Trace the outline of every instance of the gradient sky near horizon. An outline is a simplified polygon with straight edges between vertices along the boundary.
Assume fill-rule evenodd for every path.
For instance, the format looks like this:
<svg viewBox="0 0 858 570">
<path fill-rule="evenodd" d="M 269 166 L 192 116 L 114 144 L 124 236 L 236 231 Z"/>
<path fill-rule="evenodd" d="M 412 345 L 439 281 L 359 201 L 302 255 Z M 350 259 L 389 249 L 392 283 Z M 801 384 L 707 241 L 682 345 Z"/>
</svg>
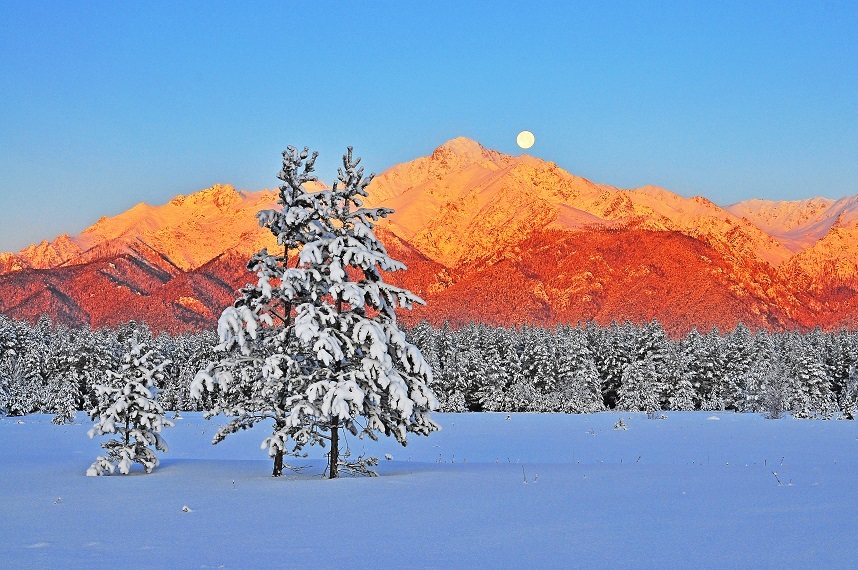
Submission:
<svg viewBox="0 0 858 570">
<path fill-rule="evenodd" d="M 0 0 L 0 251 L 16 251 L 30 243 L 80 231 L 103 215 L 114 215 L 141 201 L 155 204 L 222 182 L 247 190 L 276 187 L 281 151 L 288 144 L 318 149 L 320 178 L 330 183 L 343 150 L 351 144 L 373 172 L 427 154 L 448 139 L 465 135 L 501 152 L 520 154 L 515 135 L 524 128 L 536 134 L 536 144 L 527 152 L 594 181 L 629 188 L 653 183 L 685 196 L 702 195 L 722 205 L 752 198 L 792 200 L 822 195 L 832 198 L 858 193 L 858 6 L 853 2 L 407 2 L 60 2 Z"/>
</svg>

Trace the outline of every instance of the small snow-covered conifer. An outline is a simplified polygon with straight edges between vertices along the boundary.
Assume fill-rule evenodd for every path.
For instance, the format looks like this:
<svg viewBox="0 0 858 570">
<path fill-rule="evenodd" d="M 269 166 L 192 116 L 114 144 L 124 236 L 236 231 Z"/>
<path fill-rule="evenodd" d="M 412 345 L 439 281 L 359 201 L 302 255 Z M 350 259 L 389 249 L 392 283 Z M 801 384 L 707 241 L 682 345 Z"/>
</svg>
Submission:
<svg viewBox="0 0 858 570">
<path fill-rule="evenodd" d="M 79 387 L 80 383 L 77 370 L 71 369 L 54 378 L 51 384 L 51 388 L 56 390 L 56 392 L 52 392 L 53 400 L 51 408 L 55 415 L 51 422 L 55 424 L 64 424 L 72 422 L 78 409 L 77 404 L 80 398 L 80 392 Z"/>
<path fill-rule="evenodd" d="M 140 463 L 149 474 L 160 462 L 152 447 L 165 453 L 168 448 L 161 435 L 161 430 L 174 424 L 165 418 L 164 410 L 155 398 L 157 394 L 156 382 L 163 377 L 163 368 L 167 364 L 145 341 L 141 343 L 135 335 L 125 340 L 126 350 L 118 371 L 108 370 L 103 371 L 109 383 L 96 386 L 97 405 L 88 413 L 95 423 L 88 433 L 90 439 L 97 435 L 116 434 L 120 437 L 100 444 L 107 453 L 96 460 L 87 471 L 87 476 L 110 475 L 118 468 L 121 474 L 128 474 L 133 464 Z"/>
</svg>

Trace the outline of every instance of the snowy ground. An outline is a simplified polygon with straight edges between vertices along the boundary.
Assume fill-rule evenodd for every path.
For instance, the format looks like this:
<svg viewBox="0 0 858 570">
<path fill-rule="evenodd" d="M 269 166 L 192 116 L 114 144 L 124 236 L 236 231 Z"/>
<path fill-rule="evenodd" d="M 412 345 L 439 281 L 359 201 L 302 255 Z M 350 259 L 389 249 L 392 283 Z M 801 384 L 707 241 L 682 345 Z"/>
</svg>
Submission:
<svg viewBox="0 0 858 570">
<path fill-rule="evenodd" d="M 854 567 L 858 550 L 858 421 L 766 420 L 751 414 L 671 413 L 663 421 L 632 414 L 627 432 L 612 429 L 621 414 L 573 415 L 437 414 L 444 431 L 427 438 L 414 438 L 406 449 L 389 440 L 366 448 L 381 459 L 380 478 L 323 480 L 320 451 L 303 474 L 271 479 L 271 462 L 259 448 L 263 429 L 234 435 L 216 447 L 209 444 L 217 422 L 189 413 L 164 435 L 171 447 L 154 473 L 94 478 L 83 475 L 100 450 L 85 434 L 90 425 L 81 413 L 73 426 L 53 426 L 48 415 L 0 419 L 0 567 L 183 567 L 507 567 Z M 350 438 L 353 452 L 361 452 L 365 444 Z"/>
</svg>

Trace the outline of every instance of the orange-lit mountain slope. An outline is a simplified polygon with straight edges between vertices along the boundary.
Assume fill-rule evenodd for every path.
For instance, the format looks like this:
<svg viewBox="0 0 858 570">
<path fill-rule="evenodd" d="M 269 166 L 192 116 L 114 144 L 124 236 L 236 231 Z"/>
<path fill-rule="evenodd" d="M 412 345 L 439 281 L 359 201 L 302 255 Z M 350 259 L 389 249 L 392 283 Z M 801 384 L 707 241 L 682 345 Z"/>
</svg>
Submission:
<svg viewBox="0 0 858 570">
<path fill-rule="evenodd" d="M 693 328 L 731 330 L 741 321 L 752 327 L 781 330 L 799 327 L 808 316 L 801 300 L 779 282 L 770 267 L 760 263 L 750 269 L 739 266 L 706 244 L 677 232 L 657 232 L 635 229 L 576 232 L 553 230 L 536 232 L 506 255 L 477 270 L 458 274 L 452 285 L 429 296 L 429 306 L 415 310 L 415 317 L 461 324 L 475 319 L 495 324 L 534 324 L 549 325 L 594 321 L 601 324 L 626 320 L 639 322 L 657 319 L 671 332 L 681 334 Z"/>
<path fill-rule="evenodd" d="M 183 271 L 196 269 L 226 251 L 235 249 L 248 253 L 273 244 L 269 233 L 258 227 L 254 216 L 259 210 L 276 207 L 276 194 L 272 191 L 240 192 L 228 185 L 217 185 L 187 196 L 177 196 L 166 204 L 157 207 L 142 203 L 114 217 L 101 219 L 77 236 L 61 235 L 53 241 L 30 246 L 16 254 L 0 254 L 0 264 L 6 264 L 7 270 L 24 267 L 43 269 L 83 263 L 122 253 L 129 253 L 144 247 L 156 252 L 168 262 Z M 314 183 L 309 189 L 317 189 L 322 186 Z"/>
<path fill-rule="evenodd" d="M 858 197 L 787 202 L 748 201 L 723 208 L 701 197 L 686 198 L 657 187 L 624 190 L 576 177 L 556 165 L 532 157 L 504 155 L 460 137 L 438 147 L 429 155 L 385 170 L 370 185 L 370 204 L 394 208 L 396 212 L 377 229 L 392 255 L 406 262 L 410 270 L 388 278 L 421 294 L 429 304 L 401 317 L 411 323 L 423 317 L 437 323 L 479 320 L 501 324 L 554 324 L 592 320 L 659 320 L 676 334 L 694 327 L 730 329 L 738 322 L 774 329 L 856 326 L 858 287 Z M 64 236 L 0 256 L 0 312 L 33 320 L 43 313 L 70 324 L 113 325 L 131 318 L 148 321 L 156 330 L 190 330 L 213 326 L 221 310 L 234 299 L 236 289 L 253 278 L 243 267 L 251 253 L 275 241 L 255 223 L 257 210 L 276 207 L 273 191 L 239 192 L 230 186 L 220 185 L 156 206 L 141 204 L 115 217 L 103 218 L 77 236 Z"/>
<path fill-rule="evenodd" d="M 806 200 L 781 202 L 761 200 L 752 200 L 730 205 L 726 209 L 736 215 L 743 217 L 770 235 L 776 238 L 797 253 L 814 245 L 826 235 L 833 228 L 847 228 L 854 227 L 858 218 L 858 196 L 847 196 L 837 201 L 821 197 Z"/>
<path fill-rule="evenodd" d="M 628 191 L 597 184 L 571 174 L 552 163 L 526 156 L 514 157 L 487 150 L 474 141 L 460 138 L 445 143 L 430 155 L 392 168 L 382 173 L 372 184 L 372 203 L 393 208 L 397 213 L 389 222 L 390 230 L 439 263 L 454 265 L 487 257 L 539 230 L 551 228 L 570 230 L 623 228 L 630 227 L 660 231 L 677 231 L 703 241 L 730 256 L 756 258 L 777 266 L 793 255 L 785 246 L 753 224 L 700 197 L 685 198 L 655 186 Z"/>
<path fill-rule="evenodd" d="M 731 212 L 744 217 L 789 247 L 796 254 L 777 270 L 781 278 L 792 285 L 795 289 L 814 293 L 820 306 L 820 311 L 832 321 L 852 326 L 856 319 L 855 308 L 850 301 L 858 290 L 858 196 L 848 196 L 838 200 L 820 198 L 789 202 L 778 202 L 755 200 L 740 203 L 727 207 Z M 823 317 L 821 324 L 828 324 Z"/>
</svg>

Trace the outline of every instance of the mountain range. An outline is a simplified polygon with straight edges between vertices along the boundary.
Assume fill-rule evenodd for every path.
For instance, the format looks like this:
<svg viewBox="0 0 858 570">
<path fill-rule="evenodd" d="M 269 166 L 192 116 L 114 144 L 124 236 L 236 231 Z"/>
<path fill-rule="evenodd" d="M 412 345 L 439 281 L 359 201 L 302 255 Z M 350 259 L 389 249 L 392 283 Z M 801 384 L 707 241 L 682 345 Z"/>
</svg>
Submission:
<svg viewBox="0 0 858 570">
<path fill-rule="evenodd" d="M 370 205 L 390 207 L 396 211 L 376 229 L 392 256 L 407 263 L 409 269 L 387 278 L 420 294 L 428 304 L 402 316 L 407 323 L 424 318 L 438 325 L 448 320 L 454 326 L 473 321 L 508 325 L 659 320 L 670 333 L 681 334 L 693 328 L 730 330 L 741 321 L 750 327 L 774 330 L 853 327 L 858 326 L 858 196 L 790 201 L 751 200 L 721 207 L 702 197 L 687 198 L 654 186 L 625 190 L 580 178 L 551 163 L 527 155 L 510 156 L 486 148 L 467 138 L 456 138 L 436 148 L 431 155 L 385 169 L 370 185 Z M 273 247 L 273 238 L 256 224 L 256 211 L 277 206 L 275 191 L 240 192 L 228 185 L 217 185 L 159 206 L 140 204 L 115 217 L 101 219 L 77 236 L 62 235 L 13 253 L 0 253 L 0 313 L 33 321 L 43 314 L 69 325 L 108 326 L 132 319 L 146 321 L 153 329 L 176 332 L 213 327 L 221 310 L 235 299 L 235 290 L 254 278 L 244 269 L 248 257 L 263 246 Z"/>
</svg>

